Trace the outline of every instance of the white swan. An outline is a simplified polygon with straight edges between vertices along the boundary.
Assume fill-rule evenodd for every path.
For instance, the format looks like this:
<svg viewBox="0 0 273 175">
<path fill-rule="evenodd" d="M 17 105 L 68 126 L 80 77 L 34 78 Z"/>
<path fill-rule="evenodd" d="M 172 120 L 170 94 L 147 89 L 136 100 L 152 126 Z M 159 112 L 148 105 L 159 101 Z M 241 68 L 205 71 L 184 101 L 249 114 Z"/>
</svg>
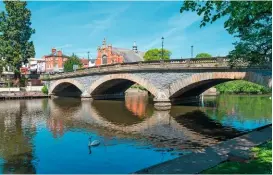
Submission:
<svg viewBox="0 0 273 175">
<path fill-rule="evenodd" d="M 91 138 L 90 136 L 88 145 L 89 147 L 94 146 L 98 146 L 100 143 L 100 141 L 98 140 L 91 141 L 92 136 Z"/>
</svg>

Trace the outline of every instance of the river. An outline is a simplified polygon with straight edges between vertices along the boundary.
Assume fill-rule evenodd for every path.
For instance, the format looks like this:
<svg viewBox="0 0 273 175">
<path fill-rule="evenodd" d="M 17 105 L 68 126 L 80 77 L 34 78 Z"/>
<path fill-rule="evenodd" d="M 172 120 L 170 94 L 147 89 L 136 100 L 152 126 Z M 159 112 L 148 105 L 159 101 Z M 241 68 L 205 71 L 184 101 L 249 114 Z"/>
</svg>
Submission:
<svg viewBox="0 0 273 175">
<path fill-rule="evenodd" d="M 270 96 L 243 96 L 223 95 L 215 97 L 206 97 L 198 102 L 175 106 L 169 111 L 155 111 L 153 105 L 147 95 L 129 95 L 122 101 L 81 101 L 77 99 L 44 99 L 0 101 L 0 173 L 49 173 L 53 174 L 72 173 L 131 173 L 143 168 L 193 152 L 201 150 L 206 147 L 237 136 L 256 128 L 271 123 L 272 110 Z M 100 141 L 100 145 L 96 147 L 87 147 L 90 139 Z"/>
</svg>

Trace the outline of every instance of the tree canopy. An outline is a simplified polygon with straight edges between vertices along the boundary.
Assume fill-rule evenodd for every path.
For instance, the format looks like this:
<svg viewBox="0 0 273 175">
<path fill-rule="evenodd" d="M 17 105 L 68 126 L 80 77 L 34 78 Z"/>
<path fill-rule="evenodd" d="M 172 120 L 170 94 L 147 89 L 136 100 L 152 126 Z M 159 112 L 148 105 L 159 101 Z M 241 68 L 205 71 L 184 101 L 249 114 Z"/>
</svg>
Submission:
<svg viewBox="0 0 273 175">
<path fill-rule="evenodd" d="M 162 49 L 151 49 L 147 51 L 144 56 L 144 60 L 147 61 L 157 60 L 161 60 L 162 56 Z M 169 60 L 171 55 L 171 52 L 169 50 L 163 49 L 163 60 Z"/>
<path fill-rule="evenodd" d="M 206 53 L 200 53 L 196 55 L 196 58 L 208 58 L 212 57 L 210 54 Z"/>
<path fill-rule="evenodd" d="M 74 71 L 73 69 L 73 65 L 78 65 L 79 68 L 83 67 L 82 66 L 81 60 L 80 59 L 77 55 L 73 54 L 72 55 L 64 64 L 64 72 L 69 72 Z"/>
<path fill-rule="evenodd" d="M 15 74 L 15 78 L 19 78 L 20 74 L 19 70 L 22 62 L 27 62 L 27 59 L 35 56 L 35 52 L 34 45 L 32 41 L 30 41 L 31 35 L 35 33 L 35 30 L 31 28 L 31 13 L 29 9 L 27 9 L 27 1 L 4 1 L 5 11 L 0 12 L 0 57 L 4 57 L 6 64 L 10 65 L 14 68 Z"/>
<path fill-rule="evenodd" d="M 253 65 L 257 65 L 272 63 L 272 2 L 270 1 L 208 1 L 204 2 L 198 1 L 184 1 L 180 11 L 182 14 L 185 11 L 191 11 L 196 12 L 200 16 L 204 16 L 199 27 L 202 27 L 209 23 L 212 23 L 221 18 L 225 16 L 227 19 L 224 24 L 224 28 L 231 34 L 240 39 L 239 41 L 234 43 L 235 49 L 231 51 L 228 56 L 231 58 L 231 64 L 235 65 L 238 62 L 242 61 L 247 62 Z"/>
</svg>

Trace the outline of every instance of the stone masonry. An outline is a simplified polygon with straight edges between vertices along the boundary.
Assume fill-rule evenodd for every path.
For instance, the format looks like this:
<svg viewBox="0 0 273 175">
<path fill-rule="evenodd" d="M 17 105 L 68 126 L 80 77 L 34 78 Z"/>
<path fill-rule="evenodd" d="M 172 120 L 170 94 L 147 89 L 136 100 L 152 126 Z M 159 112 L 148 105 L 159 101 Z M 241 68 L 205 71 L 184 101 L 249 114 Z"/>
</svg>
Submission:
<svg viewBox="0 0 273 175">
<path fill-rule="evenodd" d="M 214 59 L 192 60 L 174 60 L 162 62 L 153 62 L 143 63 L 145 62 L 115 64 L 111 65 L 95 67 L 78 70 L 74 72 L 65 73 L 41 78 L 48 83 L 50 95 L 58 95 L 62 91 L 72 85 L 77 88 L 72 89 L 65 94 L 73 93 L 77 89 L 82 98 L 90 98 L 108 93 L 122 93 L 133 84 L 136 83 L 147 89 L 154 97 L 155 106 L 161 108 L 170 108 L 172 99 L 177 99 L 192 95 L 193 96 L 199 95 L 209 88 L 223 82 L 242 79 L 259 84 L 264 86 L 271 87 L 272 82 L 272 73 L 271 69 L 261 68 L 240 67 L 234 68 L 229 67 L 228 60 L 221 58 L 212 58 Z"/>
</svg>

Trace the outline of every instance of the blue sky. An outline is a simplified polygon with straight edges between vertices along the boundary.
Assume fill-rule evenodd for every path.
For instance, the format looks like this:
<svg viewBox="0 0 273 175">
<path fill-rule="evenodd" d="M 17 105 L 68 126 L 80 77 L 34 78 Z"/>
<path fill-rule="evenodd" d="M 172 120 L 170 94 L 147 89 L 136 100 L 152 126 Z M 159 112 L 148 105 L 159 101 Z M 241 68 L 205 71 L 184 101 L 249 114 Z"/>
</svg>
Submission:
<svg viewBox="0 0 273 175">
<path fill-rule="evenodd" d="M 172 53 L 172 58 L 187 58 L 191 56 L 191 51 L 190 46 L 194 45 L 194 55 L 201 52 L 206 52 L 216 56 L 225 56 L 233 47 L 232 43 L 236 40 L 223 28 L 224 19 L 202 28 L 199 27 L 201 18 L 191 11 L 183 14 L 179 12 L 182 2 L 70 2 L 44 2 L 30 1 L 28 7 L 32 13 L 32 26 L 36 31 L 32 38 L 34 42 L 36 51 L 36 57 L 38 58 L 50 53 L 52 46 L 62 50 L 68 55 L 74 53 L 82 57 L 87 57 L 87 51 L 90 51 L 90 55 L 94 58 L 96 57 L 96 48 L 101 45 L 104 37 L 107 39 L 107 43 L 111 44 L 115 47 L 126 48 L 131 48 L 134 41 L 136 41 L 139 50 L 144 51 L 153 48 L 161 48 L 161 37 L 165 37 L 164 44 L 164 48 L 169 49 Z M 3 4 L 1 1 L 0 9 L 4 8 Z"/>
</svg>

